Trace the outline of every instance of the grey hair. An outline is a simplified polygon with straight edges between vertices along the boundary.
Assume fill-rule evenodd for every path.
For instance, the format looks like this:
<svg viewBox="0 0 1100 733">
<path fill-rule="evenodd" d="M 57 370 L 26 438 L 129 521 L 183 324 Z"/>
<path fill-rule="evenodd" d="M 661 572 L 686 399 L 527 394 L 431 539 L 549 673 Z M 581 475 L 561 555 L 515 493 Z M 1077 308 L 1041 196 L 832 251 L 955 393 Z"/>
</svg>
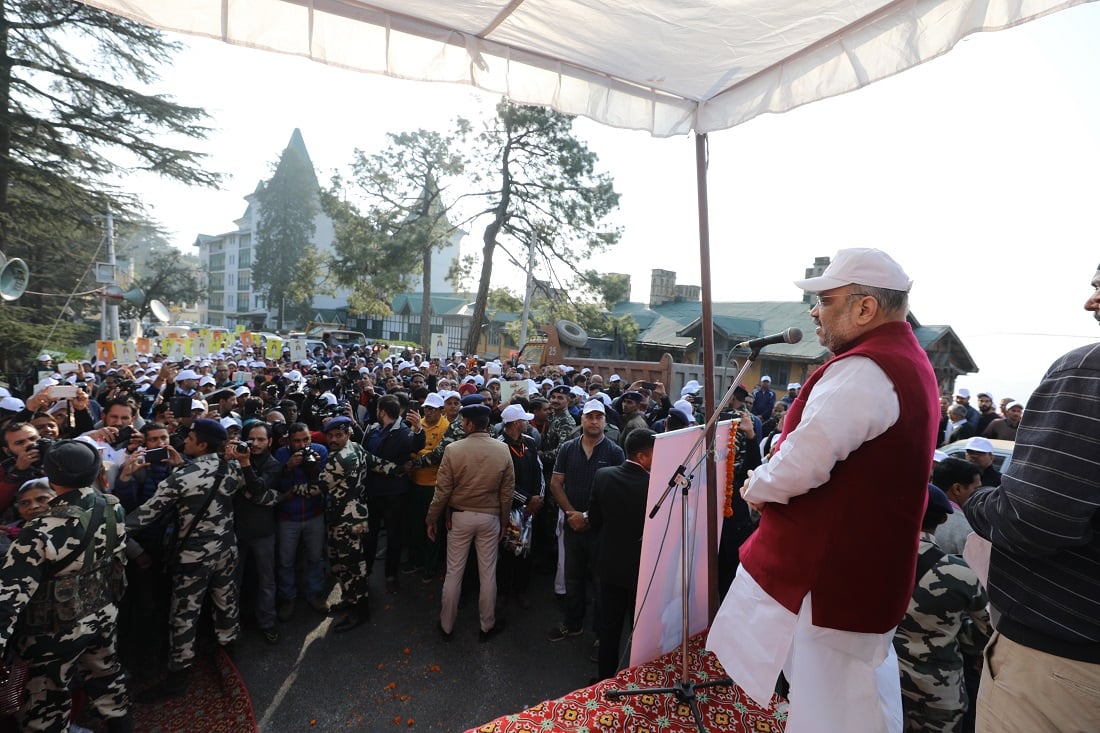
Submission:
<svg viewBox="0 0 1100 733">
<path fill-rule="evenodd" d="M 896 313 L 907 314 L 909 309 L 907 292 L 859 284 L 857 286 L 861 292 L 865 293 L 876 300 L 881 308 L 888 313 L 892 314 Z"/>
<path fill-rule="evenodd" d="M 949 416 L 965 417 L 967 413 L 967 410 L 965 406 L 956 403 L 951 406 L 947 411 Z"/>
</svg>

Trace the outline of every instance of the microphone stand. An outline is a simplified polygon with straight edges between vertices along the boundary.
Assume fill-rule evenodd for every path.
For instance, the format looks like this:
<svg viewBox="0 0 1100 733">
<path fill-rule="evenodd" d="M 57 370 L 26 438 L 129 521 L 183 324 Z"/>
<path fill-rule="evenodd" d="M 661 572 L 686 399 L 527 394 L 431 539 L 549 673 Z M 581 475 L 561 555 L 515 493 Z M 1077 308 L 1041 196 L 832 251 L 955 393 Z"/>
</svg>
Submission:
<svg viewBox="0 0 1100 733">
<path fill-rule="evenodd" d="M 610 701 L 626 696 L 649 694 L 673 694 L 679 701 L 688 705 L 691 711 L 699 733 L 705 733 L 702 716 L 698 707 L 696 691 L 704 688 L 733 685 L 733 680 L 727 677 L 701 682 L 690 682 L 688 645 L 689 639 L 689 595 L 690 583 L 688 571 L 688 494 L 693 476 L 689 474 L 687 467 L 704 444 L 723 410 L 732 398 L 735 390 L 746 372 L 759 355 L 759 348 L 753 350 L 706 424 L 698 439 L 680 465 L 675 470 L 665 490 L 649 514 L 649 519 L 653 519 L 673 489 L 679 488 L 681 493 L 681 602 L 682 620 L 680 654 L 681 658 L 680 677 L 672 687 L 623 690 L 609 690 L 605 694 Z M 729 455 L 726 460 L 732 461 L 735 456 Z"/>
</svg>

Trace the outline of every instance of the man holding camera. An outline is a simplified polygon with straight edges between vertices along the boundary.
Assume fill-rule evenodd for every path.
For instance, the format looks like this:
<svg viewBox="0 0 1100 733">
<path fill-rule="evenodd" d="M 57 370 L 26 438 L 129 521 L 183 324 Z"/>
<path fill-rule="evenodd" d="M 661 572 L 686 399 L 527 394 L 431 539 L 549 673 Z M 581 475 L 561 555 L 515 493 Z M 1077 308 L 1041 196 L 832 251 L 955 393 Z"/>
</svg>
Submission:
<svg viewBox="0 0 1100 733">
<path fill-rule="evenodd" d="M 40 446 L 40 435 L 30 422 L 11 422 L 4 427 L 2 443 L 4 458 L 0 463 L 0 513 L 6 511 L 12 504 L 20 486 L 27 481 L 44 476 Z"/>
<path fill-rule="evenodd" d="M 156 671 L 142 668 L 142 664 L 155 665 L 158 654 L 149 654 L 149 650 L 160 650 L 162 635 L 166 629 L 170 578 L 165 575 L 164 554 L 166 525 L 161 523 L 130 534 L 130 538 L 140 546 L 144 553 L 127 566 L 128 589 L 121 610 L 120 650 L 128 667 L 137 672 Z M 169 431 L 163 423 L 147 422 L 140 432 L 145 444 L 126 458 L 115 481 L 114 491 L 127 513 L 133 512 L 153 496 L 161 482 L 184 463 L 182 456 L 169 445 Z"/>
<path fill-rule="evenodd" d="M 316 613 L 328 613 L 328 608 L 324 596 L 324 564 L 322 555 L 325 535 L 324 512 L 324 500 L 317 489 L 318 479 L 329 454 L 326 446 L 312 442 L 309 426 L 300 422 L 289 425 L 285 445 L 276 451 L 275 458 L 282 466 L 279 501 L 276 508 L 278 539 L 278 618 L 288 622 L 293 615 L 295 603 L 298 594 L 295 579 L 295 562 L 299 546 L 303 546 L 308 603 Z"/>
<path fill-rule="evenodd" d="M 276 627 L 276 535 L 277 529 L 274 507 L 278 499 L 283 466 L 271 453 L 271 426 L 262 422 L 251 422 L 244 430 L 244 441 L 231 443 L 225 454 L 237 460 L 242 469 L 244 484 L 234 497 L 234 520 L 239 558 L 235 580 L 241 597 L 247 560 L 250 556 L 255 567 L 257 591 L 255 613 L 261 633 L 268 645 L 279 642 L 279 633 Z"/>
<path fill-rule="evenodd" d="M 174 547 L 167 552 L 169 566 L 173 567 L 170 618 L 170 655 L 167 678 L 136 697 L 144 703 L 185 694 L 187 687 L 187 671 L 194 661 L 197 630 L 204 599 L 209 592 L 212 604 L 214 628 L 219 644 L 226 648 L 235 641 L 239 632 L 238 601 L 234 579 L 237 561 L 237 551 L 233 520 L 232 497 L 244 481 L 240 465 L 221 456 L 228 433 L 217 421 L 201 418 L 195 420 L 184 444 L 184 453 L 194 460 L 165 479 L 152 498 L 126 517 L 126 529 L 137 530 L 150 525 L 175 510 L 179 521 Z"/>
</svg>

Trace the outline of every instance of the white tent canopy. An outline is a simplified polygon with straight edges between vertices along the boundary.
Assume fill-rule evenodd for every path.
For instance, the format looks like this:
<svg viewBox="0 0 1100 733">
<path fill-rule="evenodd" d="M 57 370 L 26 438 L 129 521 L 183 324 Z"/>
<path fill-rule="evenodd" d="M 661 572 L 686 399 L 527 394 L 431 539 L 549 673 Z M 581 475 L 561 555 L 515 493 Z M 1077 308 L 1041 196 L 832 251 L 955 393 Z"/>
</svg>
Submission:
<svg viewBox="0 0 1100 733">
<path fill-rule="evenodd" d="M 1007 28 L 1088 0 L 688 0 L 380 0 L 371 4 L 354 0 L 82 0 L 90 4 L 155 27 L 219 39 L 234 44 L 304 56 L 323 63 L 406 79 L 467 83 L 523 103 L 542 105 L 616 127 L 645 130 L 658 137 L 731 128 L 765 112 L 783 112 L 810 102 L 851 91 L 941 55 L 970 33 Z"/>
</svg>

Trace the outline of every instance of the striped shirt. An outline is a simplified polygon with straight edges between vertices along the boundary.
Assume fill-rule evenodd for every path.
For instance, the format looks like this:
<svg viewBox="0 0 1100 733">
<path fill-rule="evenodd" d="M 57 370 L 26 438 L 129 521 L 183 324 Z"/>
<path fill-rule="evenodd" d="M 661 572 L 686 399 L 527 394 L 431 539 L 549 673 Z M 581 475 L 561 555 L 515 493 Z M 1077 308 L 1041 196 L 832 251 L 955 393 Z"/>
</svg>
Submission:
<svg viewBox="0 0 1100 733">
<path fill-rule="evenodd" d="M 1002 614 L 997 630 L 1017 643 L 1065 658 L 1100 664 L 1100 516 L 1100 343 L 1071 351 L 1053 364 L 1029 400 L 1018 431 L 1012 462 L 998 489 L 984 487 L 970 497 L 963 509 L 975 532 L 992 542 L 988 591 L 992 603 Z"/>
</svg>

